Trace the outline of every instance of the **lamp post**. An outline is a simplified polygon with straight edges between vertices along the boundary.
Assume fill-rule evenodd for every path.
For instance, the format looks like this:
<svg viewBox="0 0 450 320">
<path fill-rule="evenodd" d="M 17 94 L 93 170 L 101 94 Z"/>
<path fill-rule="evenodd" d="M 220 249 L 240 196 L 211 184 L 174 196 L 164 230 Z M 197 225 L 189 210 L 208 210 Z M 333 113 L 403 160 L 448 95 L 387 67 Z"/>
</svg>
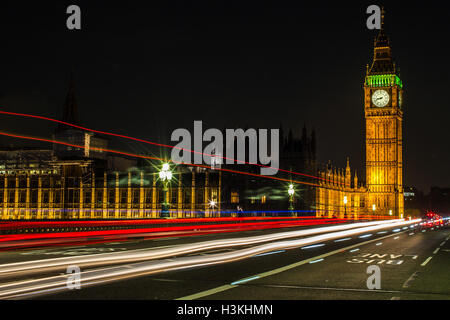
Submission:
<svg viewBox="0 0 450 320">
<path fill-rule="evenodd" d="M 163 183 L 164 201 L 162 205 L 161 216 L 161 218 L 165 218 L 170 217 L 168 197 L 168 185 L 172 177 L 172 172 L 170 171 L 170 167 L 168 163 L 164 163 L 160 172 L 159 173 L 159 177 Z"/>
<path fill-rule="evenodd" d="M 392 216 L 393 212 L 392 214 L 392 210 L 389 210 L 389 215 Z"/>
<path fill-rule="evenodd" d="M 295 192 L 293 184 L 290 184 L 288 189 L 289 201 L 289 212 L 290 210 L 293 215 L 292 211 L 294 210 L 293 201 L 293 197 Z"/>
<path fill-rule="evenodd" d="M 376 205 L 374 204 L 372 205 L 373 215 L 375 215 L 376 207 Z"/>
<path fill-rule="evenodd" d="M 344 216 L 345 220 L 347 217 L 347 211 L 346 209 L 348 200 L 346 195 L 343 199 L 345 212 Z"/>
<path fill-rule="evenodd" d="M 212 213 L 212 216 L 215 217 L 214 213 L 214 209 L 216 205 L 216 202 L 213 198 L 211 201 L 210 199 L 209 205 L 211 209 Z"/>
</svg>

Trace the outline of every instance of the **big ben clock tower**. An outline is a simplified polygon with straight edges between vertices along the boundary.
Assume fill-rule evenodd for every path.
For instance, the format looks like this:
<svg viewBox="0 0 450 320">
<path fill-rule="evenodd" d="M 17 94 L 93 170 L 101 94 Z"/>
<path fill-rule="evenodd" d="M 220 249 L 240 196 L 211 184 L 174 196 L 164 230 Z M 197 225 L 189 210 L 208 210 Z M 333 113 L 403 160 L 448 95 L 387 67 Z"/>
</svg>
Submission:
<svg viewBox="0 0 450 320">
<path fill-rule="evenodd" d="M 403 86 L 395 65 L 393 61 L 389 40 L 384 30 L 384 10 L 383 10 L 380 30 L 374 42 L 374 53 L 372 65 L 367 67 L 364 85 L 364 97 L 366 128 L 366 173 L 367 197 L 366 206 L 370 214 L 381 215 L 403 218 L 404 208 L 402 173 L 402 132 L 403 108 L 402 104 Z"/>
</svg>

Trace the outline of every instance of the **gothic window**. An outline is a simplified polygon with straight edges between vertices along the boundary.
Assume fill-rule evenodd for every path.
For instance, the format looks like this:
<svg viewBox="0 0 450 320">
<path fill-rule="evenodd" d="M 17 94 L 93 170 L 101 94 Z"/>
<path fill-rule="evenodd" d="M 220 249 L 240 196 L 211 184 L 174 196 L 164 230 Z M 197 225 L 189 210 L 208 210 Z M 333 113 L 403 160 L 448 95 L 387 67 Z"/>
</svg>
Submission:
<svg viewBox="0 0 450 320">
<path fill-rule="evenodd" d="M 109 205 L 113 205 L 115 202 L 115 191 L 114 189 L 110 189 L 109 191 L 108 189 L 108 201 Z"/>
<path fill-rule="evenodd" d="M 191 191 L 190 189 L 186 189 L 183 195 L 184 195 L 183 203 L 184 202 L 186 204 L 190 204 L 191 202 Z"/>
<path fill-rule="evenodd" d="M 35 189 L 31 191 L 31 203 L 32 203 L 36 204 L 38 201 L 38 190 Z"/>
<path fill-rule="evenodd" d="M 239 203 L 239 195 L 237 191 L 232 191 L 231 194 L 231 203 L 236 204 L 234 203 Z"/>
<path fill-rule="evenodd" d="M 85 191 L 84 194 L 84 203 L 86 204 L 90 204 L 91 202 L 91 191 Z"/>
<path fill-rule="evenodd" d="M 171 191 L 171 203 L 178 203 L 178 190 L 177 188 L 173 188 Z"/>
<path fill-rule="evenodd" d="M 147 189 L 146 188 L 144 192 L 145 194 L 145 203 L 149 204 L 152 203 L 152 189 L 148 188 Z"/>
<path fill-rule="evenodd" d="M 133 204 L 138 204 L 139 202 L 139 189 L 133 189 Z"/>
<path fill-rule="evenodd" d="M 204 203 L 204 191 L 203 189 L 199 189 L 198 191 L 197 189 L 196 196 L 196 202 L 197 204 L 201 204 Z"/>
<path fill-rule="evenodd" d="M 80 200 L 80 194 L 79 189 L 75 189 L 74 192 L 74 199 L 73 197 L 74 204 L 79 204 Z"/>
<path fill-rule="evenodd" d="M 103 190 L 101 189 L 96 191 L 96 201 L 97 205 L 101 205 L 103 202 Z"/>
<path fill-rule="evenodd" d="M 121 191 L 120 189 L 120 203 L 122 204 L 126 204 L 127 202 L 127 191 L 126 189 L 122 189 Z"/>
<path fill-rule="evenodd" d="M 19 199 L 19 203 L 25 203 L 26 201 L 26 192 L 25 190 L 21 190 L 19 196 L 20 194 Z"/>
<path fill-rule="evenodd" d="M 61 195 L 60 190 L 55 190 L 53 195 L 54 199 L 54 201 L 53 202 L 57 204 L 59 204 L 61 200 Z M 33 201 L 34 200 L 30 201 L 33 202 Z"/>
<path fill-rule="evenodd" d="M 47 191 L 43 191 L 43 198 L 42 202 L 46 204 L 49 203 L 49 192 Z"/>
</svg>

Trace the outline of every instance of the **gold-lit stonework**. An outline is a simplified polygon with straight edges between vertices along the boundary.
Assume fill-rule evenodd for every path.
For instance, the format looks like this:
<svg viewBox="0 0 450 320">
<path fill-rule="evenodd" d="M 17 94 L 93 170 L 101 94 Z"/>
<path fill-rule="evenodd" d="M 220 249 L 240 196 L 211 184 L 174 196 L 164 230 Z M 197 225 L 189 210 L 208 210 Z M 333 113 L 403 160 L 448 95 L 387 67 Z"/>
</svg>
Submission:
<svg viewBox="0 0 450 320">
<path fill-rule="evenodd" d="M 364 87 L 364 100 L 366 127 L 366 170 L 367 200 L 368 209 L 375 209 L 379 215 L 390 215 L 402 218 L 404 211 L 402 173 L 402 128 L 403 114 L 402 105 L 403 85 L 393 60 L 389 39 L 382 28 L 375 41 L 374 48 L 374 57 L 372 65 L 368 67 Z"/>
<path fill-rule="evenodd" d="M 335 217 L 343 217 L 345 213 L 355 216 L 363 214 L 402 218 L 404 214 L 404 205 L 402 175 L 402 132 L 403 110 L 403 85 L 398 71 L 392 58 L 392 52 L 388 38 L 384 30 L 384 23 L 374 42 L 374 56 L 371 66 L 367 65 L 367 69 L 364 84 L 365 141 L 366 151 L 366 177 L 365 186 L 359 186 L 356 181 L 351 185 L 351 177 L 348 163 L 345 176 L 339 170 L 328 168 L 318 173 L 326 180 L 321 181 L 316 193 L 316 208 L 318 216 Z"/>
</svg>

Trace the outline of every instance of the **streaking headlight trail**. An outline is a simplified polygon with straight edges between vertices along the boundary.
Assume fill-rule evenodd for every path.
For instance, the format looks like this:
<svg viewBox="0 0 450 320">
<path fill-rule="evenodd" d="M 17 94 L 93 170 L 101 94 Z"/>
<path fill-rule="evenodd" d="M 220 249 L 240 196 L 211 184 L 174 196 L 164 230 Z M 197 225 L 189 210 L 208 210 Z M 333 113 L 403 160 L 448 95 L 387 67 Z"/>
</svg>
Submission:
<svg viewBox="0 0 450 320">
<path fill-rule="evenodd" d="M 253 244 L 290 238 L 311 235 L 321 233 L 332 232 L 363 227 L 383 225 L 383 229 L 392 225 L 399 220 L 391 220 L 387 221 L 381 221 L 358 223 L 293 231 L 277 233 L 260 236 L 225 239 L 188 244 L 178 245 L 169 248 L 137 250 L 115 253 L 106 253 L 72 257 L 68 257 L 13 263 L 0 265 L 0 276 L 7 275 L 13 273 L 28 273 L 48 271 L 65 268 L 69 265 L 76 265 L 81 267 L 141 261 L 145 260 L 166 258 L 167 257 L 197 252 L 206 250 Z"/>
<path fill-rule="evenodd" d="M 388 227 L 398 227 L 408 225 L 419 220 L 412 221 L 398 221 L 387 224 L 380 224 L 324 234 L 300 239 L 281 241 L 259 245 L 230 252 L 195 256 L 191 256 L 160 260 L 145 261 L 126 265 L 89 270 L 81 273 L 81 285 L 85 287 L 97 284 L 105 283 L 144 275 L 195 267 L 213 265 L 245 259 L 262 253 L 297 248 L 303 246 L 325 241 L 367 232 L 371 232 Z M 0 298 L 6 299 L 11 298 L 29 297 L 30 296 L 67 290 L 67 275 L 57 275 L 59 276 L 48 277 L 10 283 L 0 286 Z"/>
</svg>

